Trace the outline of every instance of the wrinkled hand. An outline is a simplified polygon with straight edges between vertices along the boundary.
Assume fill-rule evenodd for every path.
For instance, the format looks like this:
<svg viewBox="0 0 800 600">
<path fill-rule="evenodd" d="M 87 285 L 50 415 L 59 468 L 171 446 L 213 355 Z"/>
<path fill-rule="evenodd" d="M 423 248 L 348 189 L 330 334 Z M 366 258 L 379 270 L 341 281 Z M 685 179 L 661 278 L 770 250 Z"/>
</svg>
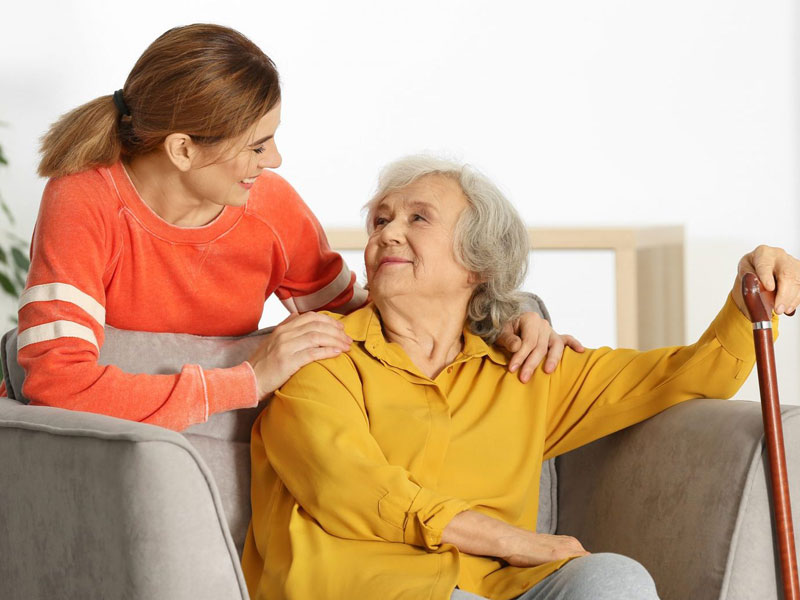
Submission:
<svg viewBox="0 0 800 600">
<path fill-rule="evenodd" d="M 775 314 L 784 314 L 791 315 L 800 304 L 800 260 L 796 259 L 780 248 L 761 245 L 741 258 L 738 265 L 737 277 L 732 292 L 733 298 L 739 309 L 747 316 L 749 315 L 741 291 L 741 281 L 744 274 L 750 272 L 755 273 L 765 289 L 769 291 L 776 291 L 774 310 Z"/>
<path fill-rule="evenodd" d="M 296 372 L 302 367 L 314 361 L 334 357 L 348 350 L 352 341 L 344 332 L 344 327 L 340 322 L 328 316 L 312 312 L 301 314 L 294 313 L 281 322 L 248 359 L 254 370 L 257 382 L 258 398 L 262 400 L 281 386 Z"/>
<path fill-rule="evenodd" d="M 566 345 L 578 352 L 584 352 L 584 347 L 574 336 L 557 334 L 551 327 L 548 321 L 535 312 L 525 312 L 514 322 L 506 324 L 496 342 L 500 346 L 513 353 L 509 363 L 509 371 L 514 372 L 519 371 L 519 378 L 524 383 L 528 382 L 536 368 L 546 356 L 546 361 L 543 368 L 545 373 L 552 373 L 555 369 L 562 356 Z"/>
<path fill-rule="evenodd" d="M 525 532 L 508 541 L 508 554 L 502 557 L 509 565 L 519 567 L 531 567 L 554 561 L 577 556 L 584 556 L 590 554 L 576 538 L 569 536 L 544 534 L 532 532 Z"/>
</svg>

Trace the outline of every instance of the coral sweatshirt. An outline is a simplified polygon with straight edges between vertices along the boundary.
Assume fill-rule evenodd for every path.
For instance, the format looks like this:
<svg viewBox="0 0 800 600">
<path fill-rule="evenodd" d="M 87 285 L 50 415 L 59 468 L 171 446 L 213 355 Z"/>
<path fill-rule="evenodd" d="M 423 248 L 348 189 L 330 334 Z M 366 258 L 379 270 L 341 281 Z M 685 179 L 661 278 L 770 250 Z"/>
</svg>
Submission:
<svg viewBox="0 0 800 600">
<path fill-rule="evenodd" d="M 155 424 L 176 430 L 207 420 L 212 413 L 257 405 L 256 378 L 248 362 L 226 369 L 204 369 L 197 365 L 185 365 L 180 373 L 167 375 L 128 374 L 113 366 L 100 366 L 97 361 L 106 323 L 118 329 L 232 337 L 256 331 L 266 298 L 274 291 L 291 312 L 323 309 L 346 313 L 364 304 L 367 293 L 354 285 L 355 279 L 339 255 L 330 249 L 321 226 L 293 188 L 280 176 L 267 171 L 256 180 L 245 206 L 226 206 L 212 222 L 202 227 L 179 227 L 162 220 L 138 195 L 121 162 L 49 181 L 45 189 L 31 245 L 31 265 L 26 288 L 20 299 L 18 358 L 27 375 L 22 392 L 35 404 L 81 410 Z"/>
</svg>

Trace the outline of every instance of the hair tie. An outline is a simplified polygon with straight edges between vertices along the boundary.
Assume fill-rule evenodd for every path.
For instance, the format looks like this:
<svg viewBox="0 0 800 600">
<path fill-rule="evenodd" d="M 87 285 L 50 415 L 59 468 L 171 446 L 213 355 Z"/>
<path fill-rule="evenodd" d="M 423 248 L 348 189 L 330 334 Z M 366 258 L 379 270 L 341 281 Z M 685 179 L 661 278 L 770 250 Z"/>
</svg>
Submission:
<svg viewBox="0 0 800 600">
<path fill-rule="evenodd" d="M 126 116 L 130 116 L 131 114 L 130 110 L 124 100 L 122 88 L 118 90 L 113 93 L 113 99 L 114 103 L 121 115 Z"/>
</svg>

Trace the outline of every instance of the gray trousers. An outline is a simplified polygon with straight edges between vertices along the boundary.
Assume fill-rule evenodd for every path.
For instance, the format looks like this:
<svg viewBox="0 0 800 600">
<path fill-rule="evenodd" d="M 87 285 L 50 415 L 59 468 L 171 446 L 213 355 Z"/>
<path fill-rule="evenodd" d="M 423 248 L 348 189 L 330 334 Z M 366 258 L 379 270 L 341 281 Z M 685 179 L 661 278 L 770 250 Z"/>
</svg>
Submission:
<svg viewBox="0 0 800 600">
<path fill-rule="evenodd" d="M 658 600 L 655 584 L 646 569 L 638 562 L 622 555 L 610 553 L 597 553 L 573 559 L 561 568 L 515 599 L 516 600 Z M 451 600 L 486 600 L 482 597 L 456 588 L 451 596 Z"/>
</svg>

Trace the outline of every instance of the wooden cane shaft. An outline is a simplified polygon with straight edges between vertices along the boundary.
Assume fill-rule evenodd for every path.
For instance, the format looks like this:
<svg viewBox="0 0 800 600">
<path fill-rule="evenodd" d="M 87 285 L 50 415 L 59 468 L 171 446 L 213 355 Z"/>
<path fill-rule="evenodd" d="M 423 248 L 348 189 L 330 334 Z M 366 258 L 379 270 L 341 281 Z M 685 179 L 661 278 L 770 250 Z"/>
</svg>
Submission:
<svg viewBox="0 0 800 600">
<path fill-rule="evenodd" d="M 773 342 L 771 329 L 754 330 L 754 335 L 762 409 L 771 478 L 771 484 L 775 516 L 775 521 L 785 600 L 800 600 L 800 586 L 798 582 L 798 571 L 788 481 L 775 363 Z"/>
</svg>

